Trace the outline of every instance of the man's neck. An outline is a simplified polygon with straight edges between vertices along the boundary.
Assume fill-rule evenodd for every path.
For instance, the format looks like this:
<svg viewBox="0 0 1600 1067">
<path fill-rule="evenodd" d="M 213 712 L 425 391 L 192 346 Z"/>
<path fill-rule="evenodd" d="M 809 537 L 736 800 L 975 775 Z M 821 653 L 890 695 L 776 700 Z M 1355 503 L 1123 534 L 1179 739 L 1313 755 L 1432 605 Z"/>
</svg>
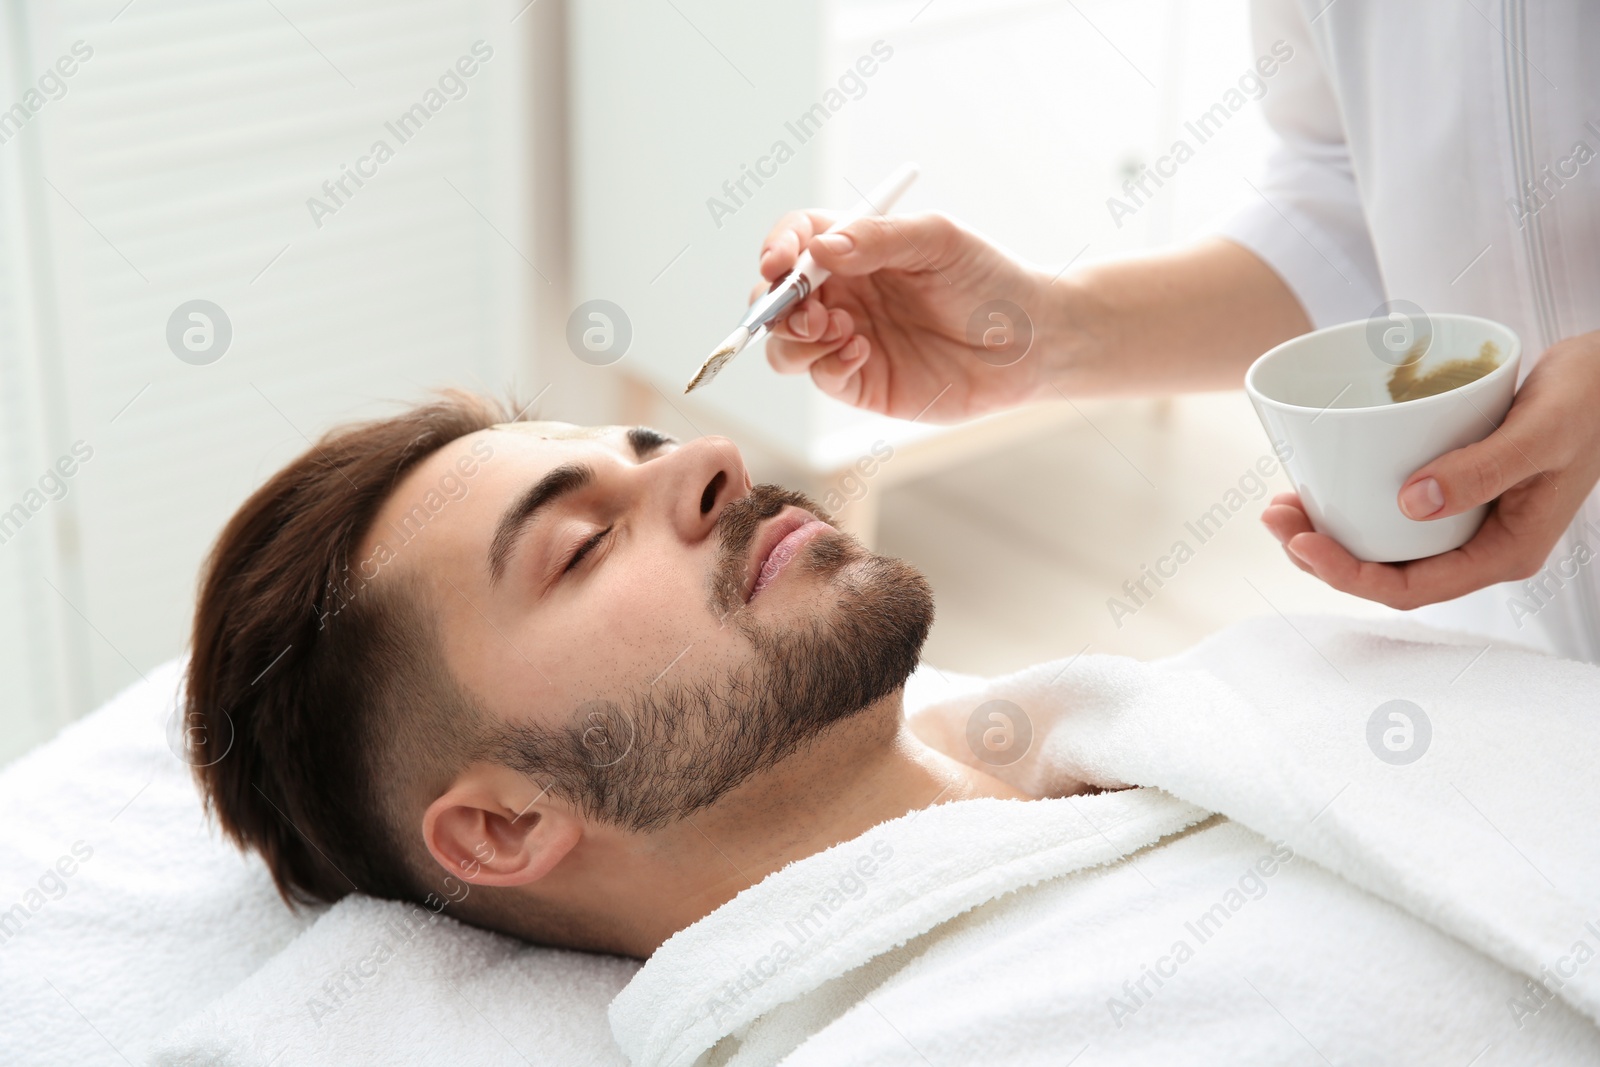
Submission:
<svg viewBox="0 0 1600 1067">
<path fill-rule="evenodd" d="M 801 750 L 732 791 L 715 804 L 659 832 L 642 836 L 595 827 L 564 862 L 566 880 L 582 880 L 586 900 L 610 915 L 616 941 L 604 950 L 646 958 L 665 940 L 787 864 L 857 837 L 883 822 L 938 803 L 982 797 L 1029 799 L 1024 793 L 926 746 L 906 728 L 899 691 L 878 704 L 832 726 Z"/>
</svg>

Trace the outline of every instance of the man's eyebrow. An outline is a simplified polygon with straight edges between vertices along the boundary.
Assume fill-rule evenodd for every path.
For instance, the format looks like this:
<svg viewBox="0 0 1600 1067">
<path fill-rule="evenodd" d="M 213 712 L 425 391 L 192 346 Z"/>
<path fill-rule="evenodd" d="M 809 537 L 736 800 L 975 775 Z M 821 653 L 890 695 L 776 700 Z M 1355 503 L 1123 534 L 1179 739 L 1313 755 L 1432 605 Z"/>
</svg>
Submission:
<svg viewBox="0 0 1600 1067">
<path fill-rule="evenodd" d="M 560 499 L 590 485 L 595 477 L 593 468 L 584 464 L 564 464 L 551 470 L 513 501 L 498 521 L 488 554 L 491 585 L 498 583 L 508 563 L 520 535 L 540 514 Z M 635 426 L 626 431 L 625 437 L 636 459 L 641 462 L 661 447 L 678 442 L 673 437 L 647 427 Z"/>
<path fill-rule="evenodd" d="M 645 426 L 635 426 L 626 431 L 626 438 L 637 459 L 641 462 L 657 449 L 668 444 L 677 444 L 678 440 L 670 435 Z"/>
<path fill-rule="evenodd" d="M 593 469 L 587 465 L 565 464 L 551 470 L 513 501 L 500 518 L 490 545 L 488 561 L 492 585 L 498 582 L 508 562 L 520 534 L 540 513 L 561 498 L 575 492 L 591 483 L 594 477 Z"/>
</svg>

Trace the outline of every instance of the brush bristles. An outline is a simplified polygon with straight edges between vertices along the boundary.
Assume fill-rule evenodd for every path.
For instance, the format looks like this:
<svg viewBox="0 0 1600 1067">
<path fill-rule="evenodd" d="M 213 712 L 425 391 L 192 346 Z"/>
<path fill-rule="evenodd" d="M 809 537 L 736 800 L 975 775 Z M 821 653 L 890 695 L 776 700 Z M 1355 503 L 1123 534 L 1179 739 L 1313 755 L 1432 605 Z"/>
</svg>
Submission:
<svg viewBox="0 0 1600 1067">
<path fill-rule="evenodd" d="M 722 368 L 746 346 L 751 335 L 748 329 L 740 327 L 714 351 L 701 366 L 684 390 L 686 394 L 707 383 L 719 373 Z"/>
</svg>

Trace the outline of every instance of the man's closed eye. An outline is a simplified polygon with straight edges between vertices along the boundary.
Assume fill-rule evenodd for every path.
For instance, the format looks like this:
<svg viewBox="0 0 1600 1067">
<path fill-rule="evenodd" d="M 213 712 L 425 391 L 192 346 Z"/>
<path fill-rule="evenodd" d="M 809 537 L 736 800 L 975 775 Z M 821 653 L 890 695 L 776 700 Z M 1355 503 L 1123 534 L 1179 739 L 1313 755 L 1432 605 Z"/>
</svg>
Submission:
<svg viewBox="0 0 1600 1067">
<path fill-rule="evenodd" d="M 595 548 L 599 546 L 606 536 L 612 532 L 615 526 L 610 526 L 598 532 L 578 546 L 563 570 L 563 574 L 570 572 Z"/>
</svg>

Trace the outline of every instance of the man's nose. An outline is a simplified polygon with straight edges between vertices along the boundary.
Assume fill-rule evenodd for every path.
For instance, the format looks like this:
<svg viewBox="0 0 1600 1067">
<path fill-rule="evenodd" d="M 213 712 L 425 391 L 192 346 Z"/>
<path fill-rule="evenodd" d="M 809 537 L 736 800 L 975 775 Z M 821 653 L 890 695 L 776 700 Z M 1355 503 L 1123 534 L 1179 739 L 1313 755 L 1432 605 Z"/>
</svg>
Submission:
<svg viewBox="0 0 1600 1067">
<path fill-rule="evenodd" d="M 724 437 L 708 434 L 680 446 L 666 461 L 674 468 L 666 486 L 675 525 L 686 540 L 699 540 L 711 535 L 726 503 L 747 494 L 751 486 L 750 476 L 739 451 L 732 441 Z"/>
</svg>

